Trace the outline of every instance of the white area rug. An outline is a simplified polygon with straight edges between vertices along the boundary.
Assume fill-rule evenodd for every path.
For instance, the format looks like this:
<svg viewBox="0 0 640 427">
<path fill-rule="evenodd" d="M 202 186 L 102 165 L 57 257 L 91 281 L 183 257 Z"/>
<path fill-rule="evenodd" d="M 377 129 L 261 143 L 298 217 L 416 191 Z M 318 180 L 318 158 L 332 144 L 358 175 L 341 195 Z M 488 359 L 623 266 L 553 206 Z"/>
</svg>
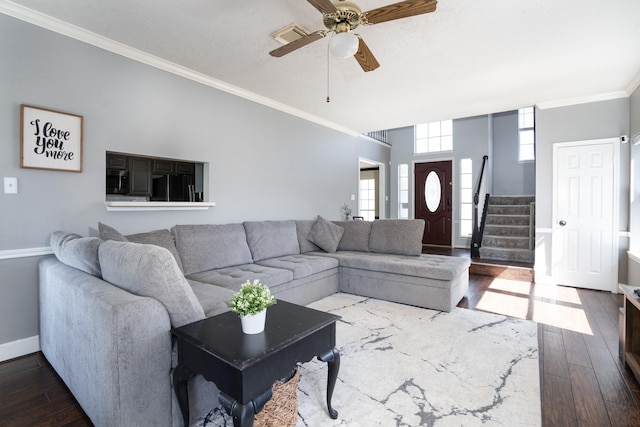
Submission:
<svg viewBox="0 0 640 427">
<path fill-rule="evenodd" d="M 541 426 L 541 416 L 537 332 L 536 323 L 493 314 L 456 308 L 450 314 L 345 294 L 336 294 L 309 305 L 314 308 L 342 316 L 337 327 L 337 347 L 341 354 L 341 365 L 331 405 L 339 412 L 338 419 L 332 420 L 327 413 L 326 400 L 327 366 L 316 360 L 302 365 L 298 397 L 298 421 L 296 427 L 359 426 Z"/>
</svg>

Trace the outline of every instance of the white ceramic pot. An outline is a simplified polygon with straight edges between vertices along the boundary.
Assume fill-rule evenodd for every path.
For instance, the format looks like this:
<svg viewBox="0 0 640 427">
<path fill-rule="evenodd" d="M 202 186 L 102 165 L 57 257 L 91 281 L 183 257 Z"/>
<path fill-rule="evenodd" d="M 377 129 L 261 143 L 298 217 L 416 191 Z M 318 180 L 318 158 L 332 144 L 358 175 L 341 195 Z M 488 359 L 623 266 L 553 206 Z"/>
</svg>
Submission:
<svg viewBox="0 0 640 427">
<path fill-rule="evenodd" d="M 241 317 L 241 321 L 243 333 L 248 334 L 258 334 L 264 331 L 265 324 L 266 320 L 266 308 L 260 312 L 254 315 L 248 315 Z"/>
</svg>

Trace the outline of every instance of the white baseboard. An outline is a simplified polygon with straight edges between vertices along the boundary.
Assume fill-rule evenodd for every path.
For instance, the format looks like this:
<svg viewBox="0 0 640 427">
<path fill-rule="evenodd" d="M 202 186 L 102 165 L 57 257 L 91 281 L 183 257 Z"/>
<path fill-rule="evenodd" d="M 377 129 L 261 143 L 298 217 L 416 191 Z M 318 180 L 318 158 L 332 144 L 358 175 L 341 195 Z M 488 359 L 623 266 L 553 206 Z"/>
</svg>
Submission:
<svg viewBox="0 0 640 427">
<path fill-rule="evenodd" d="M 0 362 L 40 351 L 39 335 L 2 344 L 0 344 Z"/>
</svg>

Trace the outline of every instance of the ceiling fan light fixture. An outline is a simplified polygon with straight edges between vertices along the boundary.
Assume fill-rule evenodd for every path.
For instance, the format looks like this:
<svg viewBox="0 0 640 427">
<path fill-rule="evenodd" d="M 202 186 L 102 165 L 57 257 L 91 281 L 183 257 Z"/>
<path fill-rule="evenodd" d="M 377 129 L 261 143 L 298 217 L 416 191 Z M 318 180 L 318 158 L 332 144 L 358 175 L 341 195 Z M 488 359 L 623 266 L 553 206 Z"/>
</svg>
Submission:
<svg viewBox="0 0 640 427">
<path fill-rule="evenodd" d="M 359 41 L 358 37 L 354 34 L 347 32 L 339 32 L 332 37 L 329 42 L 329 50 L 332 55 L 342 58 L 347 58 L 353 56 L 358 50 L 359 45 Z"/>
</svg>

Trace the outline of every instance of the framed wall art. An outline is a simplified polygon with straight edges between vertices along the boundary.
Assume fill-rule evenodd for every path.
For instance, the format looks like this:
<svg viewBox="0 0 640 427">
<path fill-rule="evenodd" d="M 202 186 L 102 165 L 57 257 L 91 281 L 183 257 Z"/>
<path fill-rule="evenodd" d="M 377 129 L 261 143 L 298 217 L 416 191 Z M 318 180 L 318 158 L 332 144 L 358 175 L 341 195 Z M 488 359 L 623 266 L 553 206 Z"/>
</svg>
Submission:
<svg viewBox="0 0 640 427">
<path fill-rule="evenodd" d="M 21 104 L 21 167 L 26 168 L 82 172 L 82 149 L 83 117 L 75 114 L 65 113 L 43 108 Z"/>
</svg>

